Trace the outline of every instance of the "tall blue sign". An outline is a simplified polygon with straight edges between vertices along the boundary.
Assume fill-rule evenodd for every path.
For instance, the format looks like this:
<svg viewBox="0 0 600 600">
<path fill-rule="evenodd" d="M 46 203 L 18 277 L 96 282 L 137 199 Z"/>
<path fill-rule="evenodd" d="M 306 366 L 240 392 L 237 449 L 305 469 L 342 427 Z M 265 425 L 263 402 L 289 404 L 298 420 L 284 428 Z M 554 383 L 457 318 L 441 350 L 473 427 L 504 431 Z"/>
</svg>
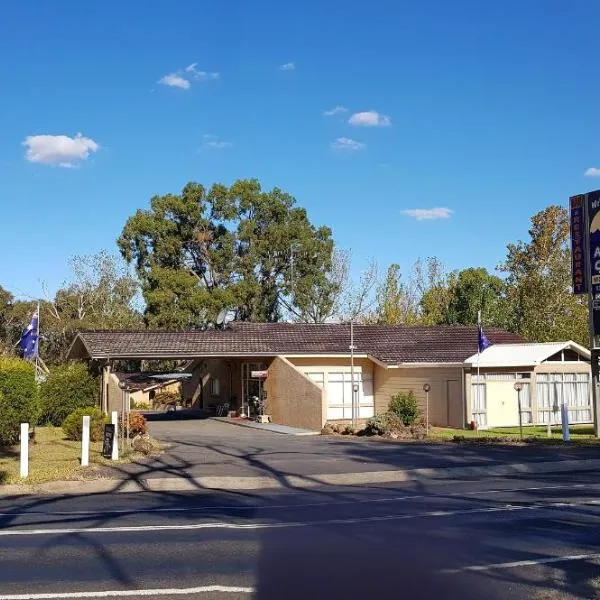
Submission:
<svg viewBox="0 0 600 600">
<path fill-rule="evenodd" d="M 585 218 L 585 195 L 578 195 L 570 198 L 571 251 L 572 267 L 572 285 L 574 294 L 584 294 L 588 292 L 588 279 L 586 273 L 587 258 L 585 248 L 586 230 L 587 224 Z"/>
<path fill-rule="evenodd" d="M 593 318 L 593 327 L 595 336 L 600 335 L 600 189 L 587 194 L 587 217 L 589 236 L 589 261 L 590 283 L 590 291 L 592 296 Z"/>
</svg>

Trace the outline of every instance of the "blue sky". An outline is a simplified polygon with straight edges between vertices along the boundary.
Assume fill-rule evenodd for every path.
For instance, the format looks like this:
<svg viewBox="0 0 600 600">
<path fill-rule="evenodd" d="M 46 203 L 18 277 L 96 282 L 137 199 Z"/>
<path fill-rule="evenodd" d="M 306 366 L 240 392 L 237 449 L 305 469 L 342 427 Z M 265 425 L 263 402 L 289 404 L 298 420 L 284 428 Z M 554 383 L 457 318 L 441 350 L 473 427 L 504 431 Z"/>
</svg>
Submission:
<svg viewBox="0 0 600 600">
<path fill-rule="evenodd" d="M 505 256 L 506 243 L 526 237 L 530 215 L 552 203 L 566 203 L 568 195 L 600 187 L 600 177 L 583 174 L 590 168 L 600 169 L 599 80 L 597 34 L 600 24 L 600 4 L 595 0 L 506 0 L 500 3 L 463 0 L 289 2 L 254 0 L 55 2 L 25 1 L 6 4 L 0 24 L 0 284 L 19 295 L 40 295 L 42 281 L 53 291 L 68 275 L 68 257 L 114 248 L 125 219 L 157 193 L 178 192 L 190 179 L 206 184 L 256 176 L 266 188 L 277 185 L 293 194 L 315 223 L 331 225 L 337 244 L 352 251 L 355 273 L 373 256 L 383 267 L 397 261 L 407 270 L 418 256 L 438 255 L 450 269 L 479 264 L 493 269 Z M 414 210 L 448 209 L 424 214 L 443 218 L 418 220 Z"/>
</svg>

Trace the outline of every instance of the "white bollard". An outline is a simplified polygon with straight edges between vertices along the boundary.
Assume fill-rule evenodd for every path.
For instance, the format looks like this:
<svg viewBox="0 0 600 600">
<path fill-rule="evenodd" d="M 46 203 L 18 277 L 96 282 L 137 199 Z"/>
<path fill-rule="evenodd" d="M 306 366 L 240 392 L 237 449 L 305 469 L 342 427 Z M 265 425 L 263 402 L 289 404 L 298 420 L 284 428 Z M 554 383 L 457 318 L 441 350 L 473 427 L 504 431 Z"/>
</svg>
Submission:
<svg viewBox="0 0 600 600">
<path fill-rule="evenodd" d="M 29 423 L 21 423 L 20 451 L 20 478 L 28 478 L 29 444 Z"/>
<path fill-rule="evenodd" d="M 82 433 L 82 444 L 81 465 L 85 467 L 89 465 L 89 458 L 90 436 L 90 416 L 83 416 Z"/>
<path fill-rule="evenodd" d="M 112 454 L 111 459 L 115 461 L 119 460 L 119 449 L 118 444 L 119 446 L 118 417 L 118 411 L 112 411 L 112 423 L 115 427 L 114 428 L 114 432 Z"/>
</svg>

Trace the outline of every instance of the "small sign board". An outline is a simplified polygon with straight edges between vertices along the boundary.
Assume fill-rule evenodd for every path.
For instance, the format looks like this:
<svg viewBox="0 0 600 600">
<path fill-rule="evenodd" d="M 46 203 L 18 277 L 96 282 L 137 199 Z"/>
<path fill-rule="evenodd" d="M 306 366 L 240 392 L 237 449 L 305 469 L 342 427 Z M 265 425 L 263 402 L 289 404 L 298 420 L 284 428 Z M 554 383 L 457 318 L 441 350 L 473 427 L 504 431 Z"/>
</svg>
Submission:
<svg viewBox="0 0 600 600">
<path fill-rule="evenodd" d="M 103 439 L 102 456 L 109 459 L 112 458 L 112 453 L 114 441 L 115 428 L 115 424 L 105 424 L 104 429 Z"/>
<path fill-rule="evenodd" d="M 570 198 L 570 220 L 571 242 L 572 278 L 573 294 L 584 294 L 588 292 L 588 280 L 586 275 L 587 257 L 585 251 L 585 244 L 588 225 L 585 218 L 585 195 L 577 195 Z"/>
<path fill-rule="evenodd" d="M 268 378 L 268 370 L 261 370 L 259 371 L 251 371 L 250 376 L 254 379 L 264 379 Z"/>
</svg>

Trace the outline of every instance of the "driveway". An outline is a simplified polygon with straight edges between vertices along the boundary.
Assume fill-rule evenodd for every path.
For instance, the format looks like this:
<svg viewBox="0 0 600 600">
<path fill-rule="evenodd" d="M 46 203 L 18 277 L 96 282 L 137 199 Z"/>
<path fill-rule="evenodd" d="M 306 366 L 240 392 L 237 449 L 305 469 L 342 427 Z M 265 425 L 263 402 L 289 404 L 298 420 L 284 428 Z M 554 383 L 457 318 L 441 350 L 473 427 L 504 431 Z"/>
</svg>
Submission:
<svg viewBox="0 0 600 600">
<path fill-rule="evenodd" d="M 292 436 L 242 427 L 209 419 L 189 418 L 188 414 L 149 422 L 151 435 L 169 446 L 160 457 L 117 467 L 112 475 L 133 478 L 227 476 L 260 476 L 283 477 L 289 475 L 303 475 L 349 473 L 403 469 L 496 465 L 506 463 L 566 460 L 577 458 L 600 458 L 599 450 L 593 448 L 527 447 L 501 446 L 483 447 L 425 443 L 406 443 L 366 438 L 354 438 L 339 436 Z"/>
</svg>

